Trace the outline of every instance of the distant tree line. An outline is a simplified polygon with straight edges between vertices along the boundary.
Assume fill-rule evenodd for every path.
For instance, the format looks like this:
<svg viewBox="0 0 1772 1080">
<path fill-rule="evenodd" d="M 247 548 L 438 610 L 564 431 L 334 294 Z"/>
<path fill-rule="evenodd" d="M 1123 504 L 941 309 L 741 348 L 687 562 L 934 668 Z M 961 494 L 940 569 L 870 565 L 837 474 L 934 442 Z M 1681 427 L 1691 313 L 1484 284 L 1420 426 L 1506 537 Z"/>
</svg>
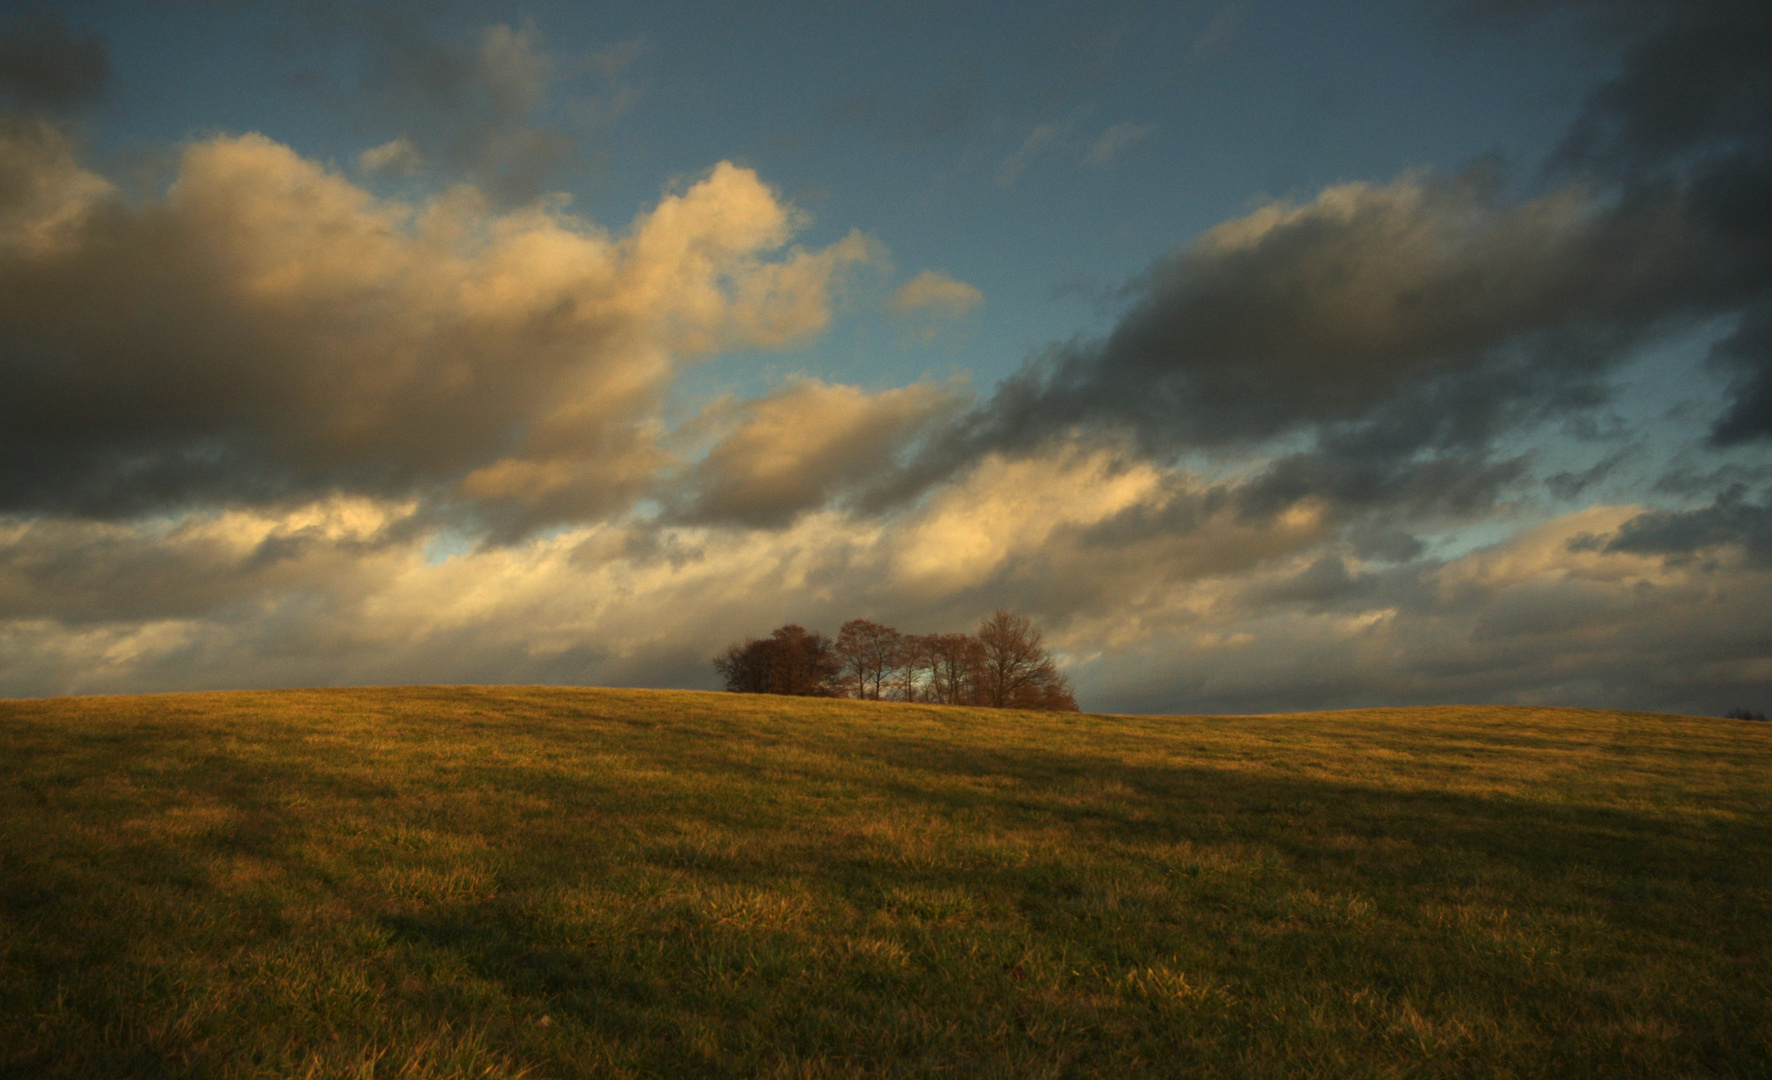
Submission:
<svg viewBox="0 0 1772 1080">
<path fill-rule="evenodd" d="M 982 622 L 976 633 L 910 634 L 864 619 L 853 619 L 841 626 L 836 640 L 793 624 L 778 627 L 768 638 L 752 638 L 732 645 L 712 661 L 728 691 L 838 697 L 1077 712 L 1078 707 L 1069 683 L 1044 647 L 1042 634 L 1027 617 L 1000 610 Z"/>
</svg>

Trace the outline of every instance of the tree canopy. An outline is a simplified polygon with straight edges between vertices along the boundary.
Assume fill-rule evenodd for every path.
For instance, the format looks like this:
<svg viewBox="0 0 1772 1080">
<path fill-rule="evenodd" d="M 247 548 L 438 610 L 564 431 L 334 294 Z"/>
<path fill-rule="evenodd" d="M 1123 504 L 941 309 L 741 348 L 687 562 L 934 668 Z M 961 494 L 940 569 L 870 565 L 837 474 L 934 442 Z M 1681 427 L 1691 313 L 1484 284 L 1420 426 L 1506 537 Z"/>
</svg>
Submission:
<svg viewBox="0 0 1772 1080">
<path fill-rule="evenodd" d="M 1069 683 L 1044 645 L 1042 632 L 1027 617 L 999 609 L 982 623 L 976 634 L 952 633 L 911 634 L 865 619 L 852 619 L 841 626 L 835 641 L 790 623 L 762 639 L 753 638 L 731 646 L 713 661 L 728 691 L 829 696 L 1073 712 L 1079 709 Z"/>
<path fill-rule="evenodd" d="M 777 629 L 766 639 L 753 638 L 731 646 L 713 661 L 728 690 L 755 693 L 769 693 L 805 696 L 838 696 L 836 681 L 842 668 L 829 638 L 790 623 Z"/>
</svg>

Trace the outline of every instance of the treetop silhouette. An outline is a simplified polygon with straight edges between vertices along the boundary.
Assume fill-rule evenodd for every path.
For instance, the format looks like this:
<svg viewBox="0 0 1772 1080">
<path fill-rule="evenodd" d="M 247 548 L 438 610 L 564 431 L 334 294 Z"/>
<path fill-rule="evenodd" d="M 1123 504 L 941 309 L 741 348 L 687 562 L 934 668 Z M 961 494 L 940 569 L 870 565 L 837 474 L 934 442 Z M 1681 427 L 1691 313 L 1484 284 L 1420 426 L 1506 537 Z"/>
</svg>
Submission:
<svg viewBox="0 0 1772 1080">
<path fill-rule="evenodd" d="M 792 624 L 777 629 L 770 637 L 736 643 L 712 661 L 729 691 L 824 696 L 1076 712 L 1078 708 L 1072 689 L 1043 644 L 1043 636 L 1028 617 L 999 609 L 981 624 L 977 633 L 905 634 L 892 627 L 864 619 L 852 619 L 842 626 L 835 641 Z"/>
</svg>

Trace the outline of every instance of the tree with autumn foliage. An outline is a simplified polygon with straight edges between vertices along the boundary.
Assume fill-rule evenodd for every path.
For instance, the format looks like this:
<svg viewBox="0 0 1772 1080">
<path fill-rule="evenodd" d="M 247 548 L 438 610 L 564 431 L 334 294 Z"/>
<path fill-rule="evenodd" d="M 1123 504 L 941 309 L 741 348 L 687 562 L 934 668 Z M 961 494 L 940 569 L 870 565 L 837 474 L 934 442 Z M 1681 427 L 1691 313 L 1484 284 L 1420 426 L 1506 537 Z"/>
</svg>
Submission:
<svg viewBox="0 0 1772 1080">
<path fill-rule="evenodd" d="M 868 619 L 852 619 L 841 626 L 836 642 L 795 625 L 780 627 L 767 639 L 751 639 L 731 647 L 713 660 L 729 691 L 834 696 L 1053 711 L 1078 711 L 1069 683 L 1045 648 L 1042 635 L 1029 618 L 1000 609 L 982 623 L 977 634 L 945 633 L 910 635 Z"/>
<path fill-rule="evenodd" d="M 777 629 L 768 638 L 747 640 L 731 646 L 712 661 L 729 691 L 807 696 L 838 696 L 836 680 L 842 668 L 829 638 L 790 623 Z"/>
</svg>

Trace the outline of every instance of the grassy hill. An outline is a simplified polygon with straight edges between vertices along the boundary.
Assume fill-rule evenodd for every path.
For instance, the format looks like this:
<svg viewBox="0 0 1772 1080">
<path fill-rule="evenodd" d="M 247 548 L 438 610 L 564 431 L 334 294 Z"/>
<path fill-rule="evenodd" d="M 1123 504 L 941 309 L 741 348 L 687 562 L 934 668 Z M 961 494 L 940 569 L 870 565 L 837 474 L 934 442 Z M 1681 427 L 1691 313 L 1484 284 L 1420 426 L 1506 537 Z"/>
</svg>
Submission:
<svg viewBox="0 0 1772 1080">
<path fill-rule="evenodd" d="M 1772 1064 L 1772 724 L 1579 710 L 1432 708 L 1235 718 L 1078 716 L 694 693 L 522 688 L 412 688 L 0 701 L 0 1076 L 1266 1076 L 1769 1077 Z"/>
</svg>

